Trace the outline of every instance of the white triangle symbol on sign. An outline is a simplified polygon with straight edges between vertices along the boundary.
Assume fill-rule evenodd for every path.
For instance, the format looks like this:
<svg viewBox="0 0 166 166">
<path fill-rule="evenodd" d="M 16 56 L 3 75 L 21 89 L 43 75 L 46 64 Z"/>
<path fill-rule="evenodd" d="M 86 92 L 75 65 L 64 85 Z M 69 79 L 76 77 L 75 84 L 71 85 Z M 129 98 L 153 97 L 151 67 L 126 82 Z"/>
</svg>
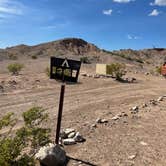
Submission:
<svg viewBox="0 0 166 166">
<path fill-rule="evenodd" d="M 62 64 L 62 66 L 63 68 L 66 64 L 66 67 L 70 67 L 69 66 L 67 59 L 66 58 Z"/>
</svg>

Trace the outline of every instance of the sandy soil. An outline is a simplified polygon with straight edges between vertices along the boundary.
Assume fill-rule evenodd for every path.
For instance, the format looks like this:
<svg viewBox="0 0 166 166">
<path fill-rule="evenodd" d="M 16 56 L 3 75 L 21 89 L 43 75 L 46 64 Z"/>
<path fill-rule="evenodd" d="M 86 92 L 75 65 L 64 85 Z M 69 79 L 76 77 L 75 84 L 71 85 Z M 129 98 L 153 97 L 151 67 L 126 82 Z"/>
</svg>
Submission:
<svg viewBox="0 0 166 166">
<path fill-rule="evenodd" d="M 164 78 L 160 77 L 142 74 L 138 72 L 137 74 L 132 73 L 128 73 L 129 76 L 137 79 L 136 83 L 119 83 L 110 78 L 101 78 L 97 79 L 80 76 L 78 84 L 67 84 L 66 89 L 63 114 L 62 128 L 73 128 L 77 130 L 86 138 L 86 142 L 64 147 L 68 156 L 72 158 L 67 165 L 72 166 L 89 166 L 93 165 L 102 166 L 162 166 L 166 165 L 166 112 L 166 98 L 155 105 L 148 103 L 152 99 L 157 99 L 161 96 L 166 94 L 166 81 Z M 46 109 L 50 116 L 50 122 L 47 126 L 52 128 L 52 139 L 54 140 L 55 131 L 60 89 L 60 83 L 54 80 L 49 80 L 44 71 L 44 70 L 49 63 L 48 59 L 39 59 L 37 60 L 30 60 L 24 61 L 25 67 L 19 76 L 12 76 L 7 72 L 6 67 L 11 61 L 0 62 L 0 84 L 5 87 L 5 92 L 0 94 L 0 116 L 1 116 L 8 112 L 14 112 L 19 120 L 20 118 L 20 126 L 22 122 L 21 115 L 23 111 L 25 111 L 34 106 L 41 106 Z M 104 124 L 97 124 L 96 128 L 92 127 L 97 118 L 104 118 L 108 120 L 108 123 Z M 81 72 L 94 72 L 94 66 L 83 66 Z M 112 117 L 123 112 L 125 112 L 128 116 L 122 117 L 118 120 L 112 120 Z M 131 108 L 137 105 L 139 106 L 139 112 L 136 114 L 131 114 L 130 108 Z M 148 106 L 144 108 L 142 107 L 145 102 Z M 16 83 L 11 82 L 15 80 Z"/>
</svg>

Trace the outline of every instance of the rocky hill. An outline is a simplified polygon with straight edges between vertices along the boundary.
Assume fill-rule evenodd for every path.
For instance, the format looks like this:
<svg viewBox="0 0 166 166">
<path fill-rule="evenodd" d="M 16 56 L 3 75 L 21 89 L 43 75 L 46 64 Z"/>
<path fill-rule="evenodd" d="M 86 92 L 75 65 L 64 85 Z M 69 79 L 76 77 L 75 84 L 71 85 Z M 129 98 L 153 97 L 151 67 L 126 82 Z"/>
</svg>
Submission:
<svg viewBox="0 0 166 166">
<path fill-rule="evenodd" d="M 166 49 L 162 48 L 158 48 L 139 50 L 126 49 L 122 49 L 117 51 L 110 51 L 104 50 L 99 48 L 93 44 L 87 42 L 82 39 L 74 38 L 67 38 L 65 39 L 59 40 L 51 42 L 41 44 L 33 46 L 24 45 L 20 45 L 4 49 L 0 49 L 0 60 L 9 59 L 15 59 L 27 57 L 36 57 L 63 56 L 80 58 L 82 56 L 88 56 L 92 63 L 93 62 L 109 63 L 113 61 L 118 61 L 126 63 L 146 64 L 147 66 L 148 64 L 157 65 L 163 63 L 166 59 Z"/>
<path fill-rule="evenodd" d="M 9 47 L 5 49 L 1 49 L 0 52 L 0 58 L 1 60 L 5 58 L 8 59 L 24 57 L 33 56 L 41 57 L 46 56 L 60 56 L 64 55 L 66 56 L 71 55 L 75 55 L 79 56 L 84 55 L 93 55 L 97 54 L 101 52 L 101 50 L 94 45 L 87 42 L 81 39 L 73 38 L 66 38 L 68 39 L 64 39 L 51 42 L 47 43 L 45 43 L 33 46 L 21 45 L 16 46 L 12 47 Z"/>
</svg>

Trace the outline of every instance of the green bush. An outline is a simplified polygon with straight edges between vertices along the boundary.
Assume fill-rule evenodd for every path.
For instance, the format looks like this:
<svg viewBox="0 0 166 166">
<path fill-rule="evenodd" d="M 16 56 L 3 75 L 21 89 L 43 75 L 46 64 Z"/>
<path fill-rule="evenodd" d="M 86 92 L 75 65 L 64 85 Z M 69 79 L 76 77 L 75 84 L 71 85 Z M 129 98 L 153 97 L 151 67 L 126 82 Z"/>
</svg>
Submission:
<svg viewBox="0 0 166 166">
<path fill-rule="evenodd" d="M 17 56 L 13 54 L 10 54 L 8 55 L 10 60 L 17 60 L 19 58 Z"/>
<path fill-rule="evenodd" d="M 80 60 L 82 63 L 86 63 L 87 64 L 91 62 L 89 61 L 88 57 L 84 56 L 86 57 L 81 57 Z"/>
<path fill-rule="evenodd" d="M 31 57 L 32 59 L 36 59 L 39 58 L 35 55 L 32 55 Z"/>
<path fill-rule="evenodd" d="M 17 123 L 17 119 L 13 119 L 13 113 L 10 113 L 6 115 L 2 118 L 0 120 L 0 133 L 3 128 L 8 129 L 8 130 L 5 134 L 1 134 L 0 137 L 0 165 L 5 166 L 33 166 L 35 165 L 33 157 L 35 150 L 41 146 L 45 145 L 50 142 L 49 136 L 50 130 L 50 129 L 40 127 L 43 122 L 47 122 L 46 121 L 48 117 L 48 114 L 44 113 L 44 109 L 40 107 L 34 107 L 32 108 L 26 112 L 24 112 L 22 116 L 24 120 L 24 124 L 21 128 L 16 130 L 15 133 L 12 129 Z M 27 147 L 31 149 L 31 153 L 24 150 L 27 148 Z"/>
<path fill-rule="evenodd" d="M 8 68 L 9 72 L 10 72 L 14 75 L 18 75 L 20 71 L 21 71 L 24 66 L 23 64 L 17 63 L 11 63 L 13 64 L 9 64 L 7 68 Z"/>
<path fill-rule="evenodd" d="M 49 77 L 50 77 L 50 68 L 48 67 L 46 67 L 45 70 L 46 75 Z"/>
<path fill-rule="evenodd" d="M 157 72 L 155 73 L 161 74 L 161 72 L 162 66 L 157 66 L 155 70 Z"/>
<path fill-rule="evenodd" d="M 116 80 L 120 81 L 124 79 L 121 78 L 126 74 L 125 67 L 125 66 L 126 65 L 117 63 L 113 63 L 109 65 L 107 65 L 106 69 L 106 73 L 110 75 L 111 75 L 116 78 Z"/>
</svg>

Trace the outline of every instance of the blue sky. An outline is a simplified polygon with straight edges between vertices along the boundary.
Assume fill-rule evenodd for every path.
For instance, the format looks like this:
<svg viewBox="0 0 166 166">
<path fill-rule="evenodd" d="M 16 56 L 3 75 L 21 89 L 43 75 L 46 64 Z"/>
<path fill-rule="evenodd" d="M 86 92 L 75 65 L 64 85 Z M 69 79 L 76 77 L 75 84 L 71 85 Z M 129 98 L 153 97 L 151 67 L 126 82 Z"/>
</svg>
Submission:
<svg viewBox="0 0 166 166">
<path fill-rule="evenodd" d="M 98 47 L 110 50 L 124 49 L 126 48 L 139 49 L 157 47 L 166 47 L 166 0 L 32 0 L 0 0 L 0 48 L 22 44 L 33 45 L 68 37 L 74 37 L 81 38 L 97 45 Z"/>
</svg>

